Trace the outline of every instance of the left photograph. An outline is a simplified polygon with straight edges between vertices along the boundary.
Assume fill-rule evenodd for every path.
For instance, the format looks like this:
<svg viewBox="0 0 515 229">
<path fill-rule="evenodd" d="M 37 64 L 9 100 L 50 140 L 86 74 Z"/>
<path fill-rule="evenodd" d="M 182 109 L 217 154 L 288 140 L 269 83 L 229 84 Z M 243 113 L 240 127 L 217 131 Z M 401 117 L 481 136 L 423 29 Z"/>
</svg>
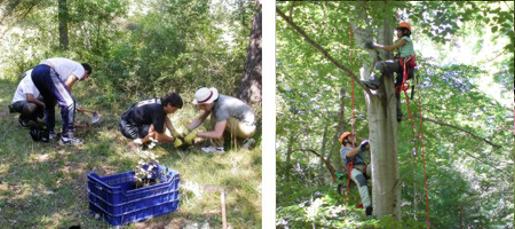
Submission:
<svg viewBox="0 0 515 229">
<path fill-rule="evenodd" d="M 0 225 L 10 228 L 101 228 L 122 226 L 128 228 L 261 228 L 261 142 L 262 104 L 261 45 L 262 23 L 261 5 L 258 1 L 244 0 L 223 1 L 129 0 L 100 1 L 96 0 L 59 1 L 0 1 L 0 8 L 0 127 Z"/>
</svg>

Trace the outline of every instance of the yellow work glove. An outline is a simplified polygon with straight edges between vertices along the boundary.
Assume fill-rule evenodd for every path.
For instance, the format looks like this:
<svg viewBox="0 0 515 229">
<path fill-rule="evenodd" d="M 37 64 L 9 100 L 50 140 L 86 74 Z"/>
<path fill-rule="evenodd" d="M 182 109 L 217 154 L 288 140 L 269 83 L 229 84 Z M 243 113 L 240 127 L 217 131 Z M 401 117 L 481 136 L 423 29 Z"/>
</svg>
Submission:
<svg viewBox="0 0 515 229">
<path fill-rule="evenodd" d="M 174 142 L 174 144 L 175 148 L 179 148 L 180 147 L 184 144 L 182 140 L 180 138 L 176 138 Z"/>
<path fill-rule="evenodd" d="M 196 132 L 192 132 L 190 133 L 184 137 L 184 140 L 187 144 L 192 145 L 194 140 L 197 136 L 197 133 Z"/>
<path fill-rule="evenodd" d="M 177 131 L 176 133 L 175 131 L 174 137 L 183 138 L 185 137 L 187 133 Z"/>
</svg>

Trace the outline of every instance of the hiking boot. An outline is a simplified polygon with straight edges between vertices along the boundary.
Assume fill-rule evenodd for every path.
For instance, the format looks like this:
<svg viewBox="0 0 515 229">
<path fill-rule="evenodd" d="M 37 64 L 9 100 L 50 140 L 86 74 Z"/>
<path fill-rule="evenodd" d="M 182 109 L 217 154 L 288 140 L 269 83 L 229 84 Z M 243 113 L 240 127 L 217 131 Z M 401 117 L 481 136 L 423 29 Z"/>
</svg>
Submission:
<svg viewBox="0 0 515 229">
<path fill-rule="evenodd" d="M 373 211 L 372 206 L 367 206 L 369 207 L 366 207 L 365 213 L 367 217 L 371 216 L 372 214 L 372 209 Z"/>
<path fill-rule="evenodd" d="M 366 80 L 360 80 L 360 82 L 364 84 L 367 88 L 374 90 L 376 90 L 380 87 L 381 83 L 379 79 L 374 77 L 369 78 L 371 79 L 364 81 Z"/>
<path fill-rule="evenodd" d="M 74 137 L 73 134 L 68 134 L 66 135 L 62 135 L 59 142 L 60 145 L 79 145 L 83 144 L 83 141 L 81 139 L 77 138 Z"/>
<path fill-rule="evenodd" d="M 224 147 L 218 147 L 210 146 L 208 147 L 202 147 L 201 150 L 205 153 L 221 154 L 225 152 L 224 149 Z"/>
<path fill-rule="evenodd" d="M 252 138 L 247 138 L 249 139 L 244 140 L 242 146 L 242 148 L 247 149 L 247 150 L 252 149 L 255 145 L 256 141 Z"/>
</svg>

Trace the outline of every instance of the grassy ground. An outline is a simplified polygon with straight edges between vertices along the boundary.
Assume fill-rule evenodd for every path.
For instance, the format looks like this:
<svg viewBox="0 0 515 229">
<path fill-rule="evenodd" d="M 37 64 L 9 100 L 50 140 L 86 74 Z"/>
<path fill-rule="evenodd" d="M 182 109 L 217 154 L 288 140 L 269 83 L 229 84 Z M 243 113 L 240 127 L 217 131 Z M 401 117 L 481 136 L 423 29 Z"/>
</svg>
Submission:
<svg viewBox="0 0 515 229">
<path fill-rule="evenodd" d="M 106 104 L 87 108 L 100 110 L 104 119 L 101 126 L 87 129 L 78 129 L 76 135 L 84 140 L 85 144 L 80 147 L 67 146 L 63 148 L 56 143 L 37 143 L 32 141 L 27 130 L 18 125 L 16 116 L 6 112 L 17 84 L 15 80 L 0 79 L 0 175 L 0 227 L 17 228 L 67 228 L 73 225 L 79 225 L 83 228 L 106 228 L 110 225 L 94 218 L 90 213 L 88 207 L 86 174 L 93 170 L 102 175 L 128 171 L 137 165 L 139 157 L 126 146 L 127 141 L 117 130 L 118 116 L 128 104 Z M 130 224 L 127 228 L 206 228 L 221 228 L 222 223 L 219 191 L 222 187 L 227 193 L 226 199 L 228 222 L 233 228 L 261 228 L 261 157 L 260 138 L 256 148 L 252 150 L 231 150 L 221 155 L 206 155 L 194 148 L 180 151 L 169 145 L 158 146 L 154 151 L 161 164 L 178 171 L 181 175 L 181 202 L 177 212 L 140 223 Z M 194 112 L 190 106 L 186 106 L 173 120 L 185 123 Z M 88 101 L 89 95 L 79 95 L 79 101 Z M 58 121 L 56 130 L 61 129 Z M 60 115 L 57 107 L 56 116 Z"/>
</svg>

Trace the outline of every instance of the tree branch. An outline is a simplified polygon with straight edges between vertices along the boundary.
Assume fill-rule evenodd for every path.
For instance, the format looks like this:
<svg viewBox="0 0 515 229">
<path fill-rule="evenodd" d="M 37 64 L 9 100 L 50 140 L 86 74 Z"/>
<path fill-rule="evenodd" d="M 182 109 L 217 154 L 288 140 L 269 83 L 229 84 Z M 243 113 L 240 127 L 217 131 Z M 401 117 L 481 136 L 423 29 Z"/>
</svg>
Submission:
<svg viewBox="0 0 515 229">
<path fill-rule="evenodd" d="M 488 160 L 483 159 L 485 158 L 480 158 L 466 151 L 461 151 L 463 152 L 468 156 L 479 161 L 484 164 L 489 166 L 494 169 L 498 171 L 498 173 L 503 175 L 504 178 L 510 178 L 511 176 L 511 175 L 505 172 L 506 171 L 497 167 L 493 164 L 488 162 Z"/>
<path fill-rule="evenodd" d="M 372 94 L 369 89 L 362 84 L 359 80 L 357 76 L 347 67 L 341 63 L 337 61 L 334 57 L 329 54 L 329 52 L 307 35 L 307 33 L 301 28 L 293 22 L 291 18 L 287 16 L 277 7 L 276 6 L 276 11 L 280 17 L 284 19 L 291 28 L 306 40 L 309 44 L 320 52 L 321 52 L 324 57 L 332 63 L 338 68 L 346 73 L 352 79 L 365 90 L 368 95 L 372 96 Z"/>
<path fill-rule="evenodd" d="M 292 152 L 298 151 L 303 152 L 309 152 L 314 154 L 320 158 L 323 162 L 330 173 L 332 178 L 332 182 L 336 182 L 337 178 L 336 177 L 336 171 L 334 167 L 331 163 L 331 162 L 326 159 L 320 154 L 316 151 L 312 149 L 305 149 L 301 148 L 299 149 L 293 149 Z"/>
<path fill-rule="evenodd" d="M 449 124 L 442 121 L 437 120 L 427 117 L 423 117 L 424 120 L 443 126 L 449 127 L 460 131 L 465 133 L 471 136 L 476 139 L 483 141 L 493 147 L 497 148 L 501 148 L 502 146 L 493 142 L 476 134 L 461 127 Z"/>
</svg>

